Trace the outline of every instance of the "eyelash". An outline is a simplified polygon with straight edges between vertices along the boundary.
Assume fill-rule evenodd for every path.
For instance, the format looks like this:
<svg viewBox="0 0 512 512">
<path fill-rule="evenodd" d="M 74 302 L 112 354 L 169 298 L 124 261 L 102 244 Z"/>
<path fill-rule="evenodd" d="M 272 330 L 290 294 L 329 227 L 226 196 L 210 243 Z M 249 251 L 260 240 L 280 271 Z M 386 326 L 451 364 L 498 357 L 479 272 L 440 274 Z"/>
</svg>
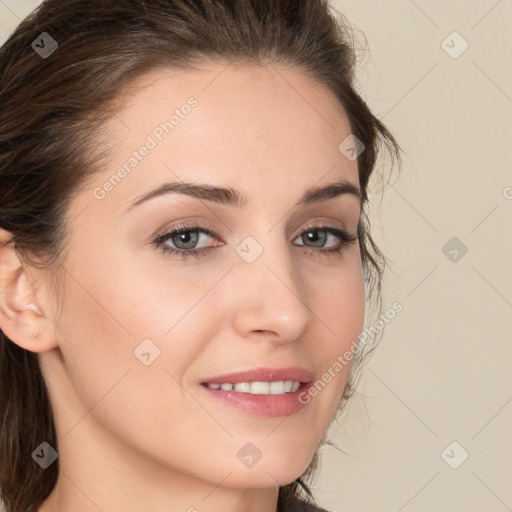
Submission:
<svg viewBox="0 0 512 512">
<path fill-rule="evenodd" d="M 164 254 L 177 257 L 182 260 L 186 259 L 191 255 L 198 257 L 206 255 L 216 248 L 217 246 L 200 249 L 175 249 L 163 243 L 169 239 L 180 234 L 195 231 L 203 233 L 219 239 L 220 237 L 210 224 L 201 225 L 196 223 L 190 224 L 183 224 L 175 227 L 160 235 L 152 241 L 153 245 L 161 250 Z M 360 237 L 350 234 L 346 230 L 331 226 L 317 226 L 309 225 L 298 236 L 311 231 L 321 231 L 332 234 L 337 236 L 341 242 L 340 246 L 336 249 L 332 249 L 326 250 L 304 247 L 304 251 L 310 255 L 315 255 L 320 252 L 324 256 L 340 256 L 344 248 L 358 241 Z"/>
</svg>

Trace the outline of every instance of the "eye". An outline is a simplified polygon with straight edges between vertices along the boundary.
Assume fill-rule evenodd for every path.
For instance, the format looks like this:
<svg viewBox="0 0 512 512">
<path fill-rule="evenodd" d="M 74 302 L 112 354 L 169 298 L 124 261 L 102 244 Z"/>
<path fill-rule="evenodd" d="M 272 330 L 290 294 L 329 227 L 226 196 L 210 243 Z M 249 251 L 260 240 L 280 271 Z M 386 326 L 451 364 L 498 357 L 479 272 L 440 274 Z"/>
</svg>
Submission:
<svg viewBox="0 0 512 512">
<path fill-rule="evenodd" d="M 207 254 L 215 248 L 211 246 L 201 249 L 194 248 L 203 234 L 209 236 L 219 239 L 220 237 L 209 224 L 205 225 L 195 224 L 185 224 L 175 227 L 159 236 L 152 242 L 155 246 L 160 248 L 163 253 L 178 257 L 185 259 L 192 254 L 197 257 Z M 177 248 L 170 246 L 168 242 L 172 242 Z"/>
<path fill-rule="evenodd" d="M 310 254 L 315 253 L 320 253 L 324 256 L 340 255 L 345 248 L 345 247 L 355 243 L 360 238 L 356 235 L 353 235 L 347 232 L 346 230 L 332 226 L 308 226 L 301 234 L 298 238 L 309 243 L 314 243 L 313 248 L 309 247 L 305 247 L 306 252 Z M 334 248 L 328 249 L 315 249 L 319 247 L 324 248 L 329 237 L 329 236 L 339 243 Z M 317 236 L 319 232 L 321 236 Z"/>
<path fill-rule="evenodd" d="M 151 243 L 160 249 L 165 254 L 176 256 L 183 260 L 192 255 L 199 257 L 205 255 L 214 250 L 216 246 L 209 246 L 201 248 L 195 247 L 201 239 L 210 237 L 220 239 L 220 235 L 218 235 L 210 225 L 201 225 L 196 223 L 194 224 L 184 224 L 171 229 L 160 235 Z M 308 226 L 295 240 L 299 239 L 304 242 L 313 244 L 312 247 L 301 246 L 309 254 L 315 255 L 320 254 L 324 256 L 340 255 L 343 249 L 347 246 L 355 243 L 360 237 L 350 234 L 343 229 L 331 226 Z M 337 243 L 335 247 L 330 249 L 323 249 L 330 237 Z M 173 243 L 174 247 L 169 244 Z"/>
</svg>

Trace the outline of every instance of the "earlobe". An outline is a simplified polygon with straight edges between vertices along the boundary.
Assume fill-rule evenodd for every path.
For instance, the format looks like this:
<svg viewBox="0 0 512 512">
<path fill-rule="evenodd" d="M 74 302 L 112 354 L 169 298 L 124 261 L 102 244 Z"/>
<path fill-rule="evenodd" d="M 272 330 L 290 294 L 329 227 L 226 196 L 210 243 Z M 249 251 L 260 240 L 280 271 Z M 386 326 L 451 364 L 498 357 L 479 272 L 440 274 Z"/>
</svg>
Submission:
<svg viewBox="0 0 512 512">
<path fill-rule="evenodd" d="M 28 278 L 27 273 L 14 247 L 11 234 L 0 227 L 0 328 L 9 339 L 24 349 L 38 353 L 48 351 L 57 346 L 50 318 L 46 317 L 41 307 L 38 303 L 34 287 Z"/>
</svg>

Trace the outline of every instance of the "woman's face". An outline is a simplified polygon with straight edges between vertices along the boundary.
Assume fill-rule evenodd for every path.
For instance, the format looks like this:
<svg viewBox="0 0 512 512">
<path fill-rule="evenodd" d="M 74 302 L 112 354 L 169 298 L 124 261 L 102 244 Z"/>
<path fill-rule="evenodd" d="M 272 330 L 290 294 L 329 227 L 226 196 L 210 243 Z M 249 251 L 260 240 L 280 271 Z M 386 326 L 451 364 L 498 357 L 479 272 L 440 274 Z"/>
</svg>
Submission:
<svg viewBox="0 0 512 512">
<path fill-rule="evenodd" d="M 59 348 L 40 355 L 55 406 L 60 444 L 61 467 L 66 470 L 66 454 L 78 450 L 79 441 L 90 443 L 80 452 L 85 459 L 101 439 L 104 460 L 130 461 L 131 469 L 144 478 L 155 468 L 227 487 L 273 487 L 294 481 L 308 466 L 336 411 L 350 368 L 336 363 L 364 327 L 364 287 L 358 242 L 344 242 L 336 229 L 356 236 L 361 204 L 358 195 L 343 190 L 303 200 L 307 191 L 342 182 L 359 189 L 357 163 L 338 148 L 350 134 L 349 121 L 333 95 L 298 70 L 276 65 L 263 66 L 214 64 L 196 71 L 159 71 L 145 77 L 124 108 L 112 119 L 94 151 L 110 148 L 109 162 L 73 200 L 67 216 L 70 237 L 63 277 L 62 309 L 54 317 Z M 267 384 L 281 381 L 301 381 L 298 391 L 287 393 L 291 384 Z M 191 226 L 180 235 L 164 234 L 183 225 Z M 311 396 L 305 392 L 318 381 L 323 381 Z M 221 384 L 243 384 L 231 391 Z M 253 371 L 257 373 L 233 376 L 227 374 Z M 205 187 L 198 191 L 183 184 Z M 180 252 L 193 251 L 183 260 Z M 230 192 L 213 192 L 217 186 Z M 102 461 L 94 471 L 102 471 Z"/>
</svg>

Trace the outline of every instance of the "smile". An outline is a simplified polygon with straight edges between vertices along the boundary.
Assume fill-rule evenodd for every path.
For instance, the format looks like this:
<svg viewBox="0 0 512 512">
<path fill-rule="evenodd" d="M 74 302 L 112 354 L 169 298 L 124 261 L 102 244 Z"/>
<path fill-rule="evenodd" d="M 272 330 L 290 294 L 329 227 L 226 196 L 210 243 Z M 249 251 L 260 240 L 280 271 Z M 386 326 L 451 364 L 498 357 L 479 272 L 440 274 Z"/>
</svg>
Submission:
<svg viewBox="0 0 512 512">
<path fill-rule="evenodd" d="M 259 382 L 258 381 L 252 382 L 244 382 L 232 384 L 233 383 L 211 383 L 213 384 L 207 383 L 205 384 L 208 388 L 216 390 L 231 391 L 242 393 L 249 393 L 255 395 L 282 395 L 286 393 L 291 393 L 296 392 L 300 385 L 300 381 L 285 380 L 287 381 Z"/>
</svg>

